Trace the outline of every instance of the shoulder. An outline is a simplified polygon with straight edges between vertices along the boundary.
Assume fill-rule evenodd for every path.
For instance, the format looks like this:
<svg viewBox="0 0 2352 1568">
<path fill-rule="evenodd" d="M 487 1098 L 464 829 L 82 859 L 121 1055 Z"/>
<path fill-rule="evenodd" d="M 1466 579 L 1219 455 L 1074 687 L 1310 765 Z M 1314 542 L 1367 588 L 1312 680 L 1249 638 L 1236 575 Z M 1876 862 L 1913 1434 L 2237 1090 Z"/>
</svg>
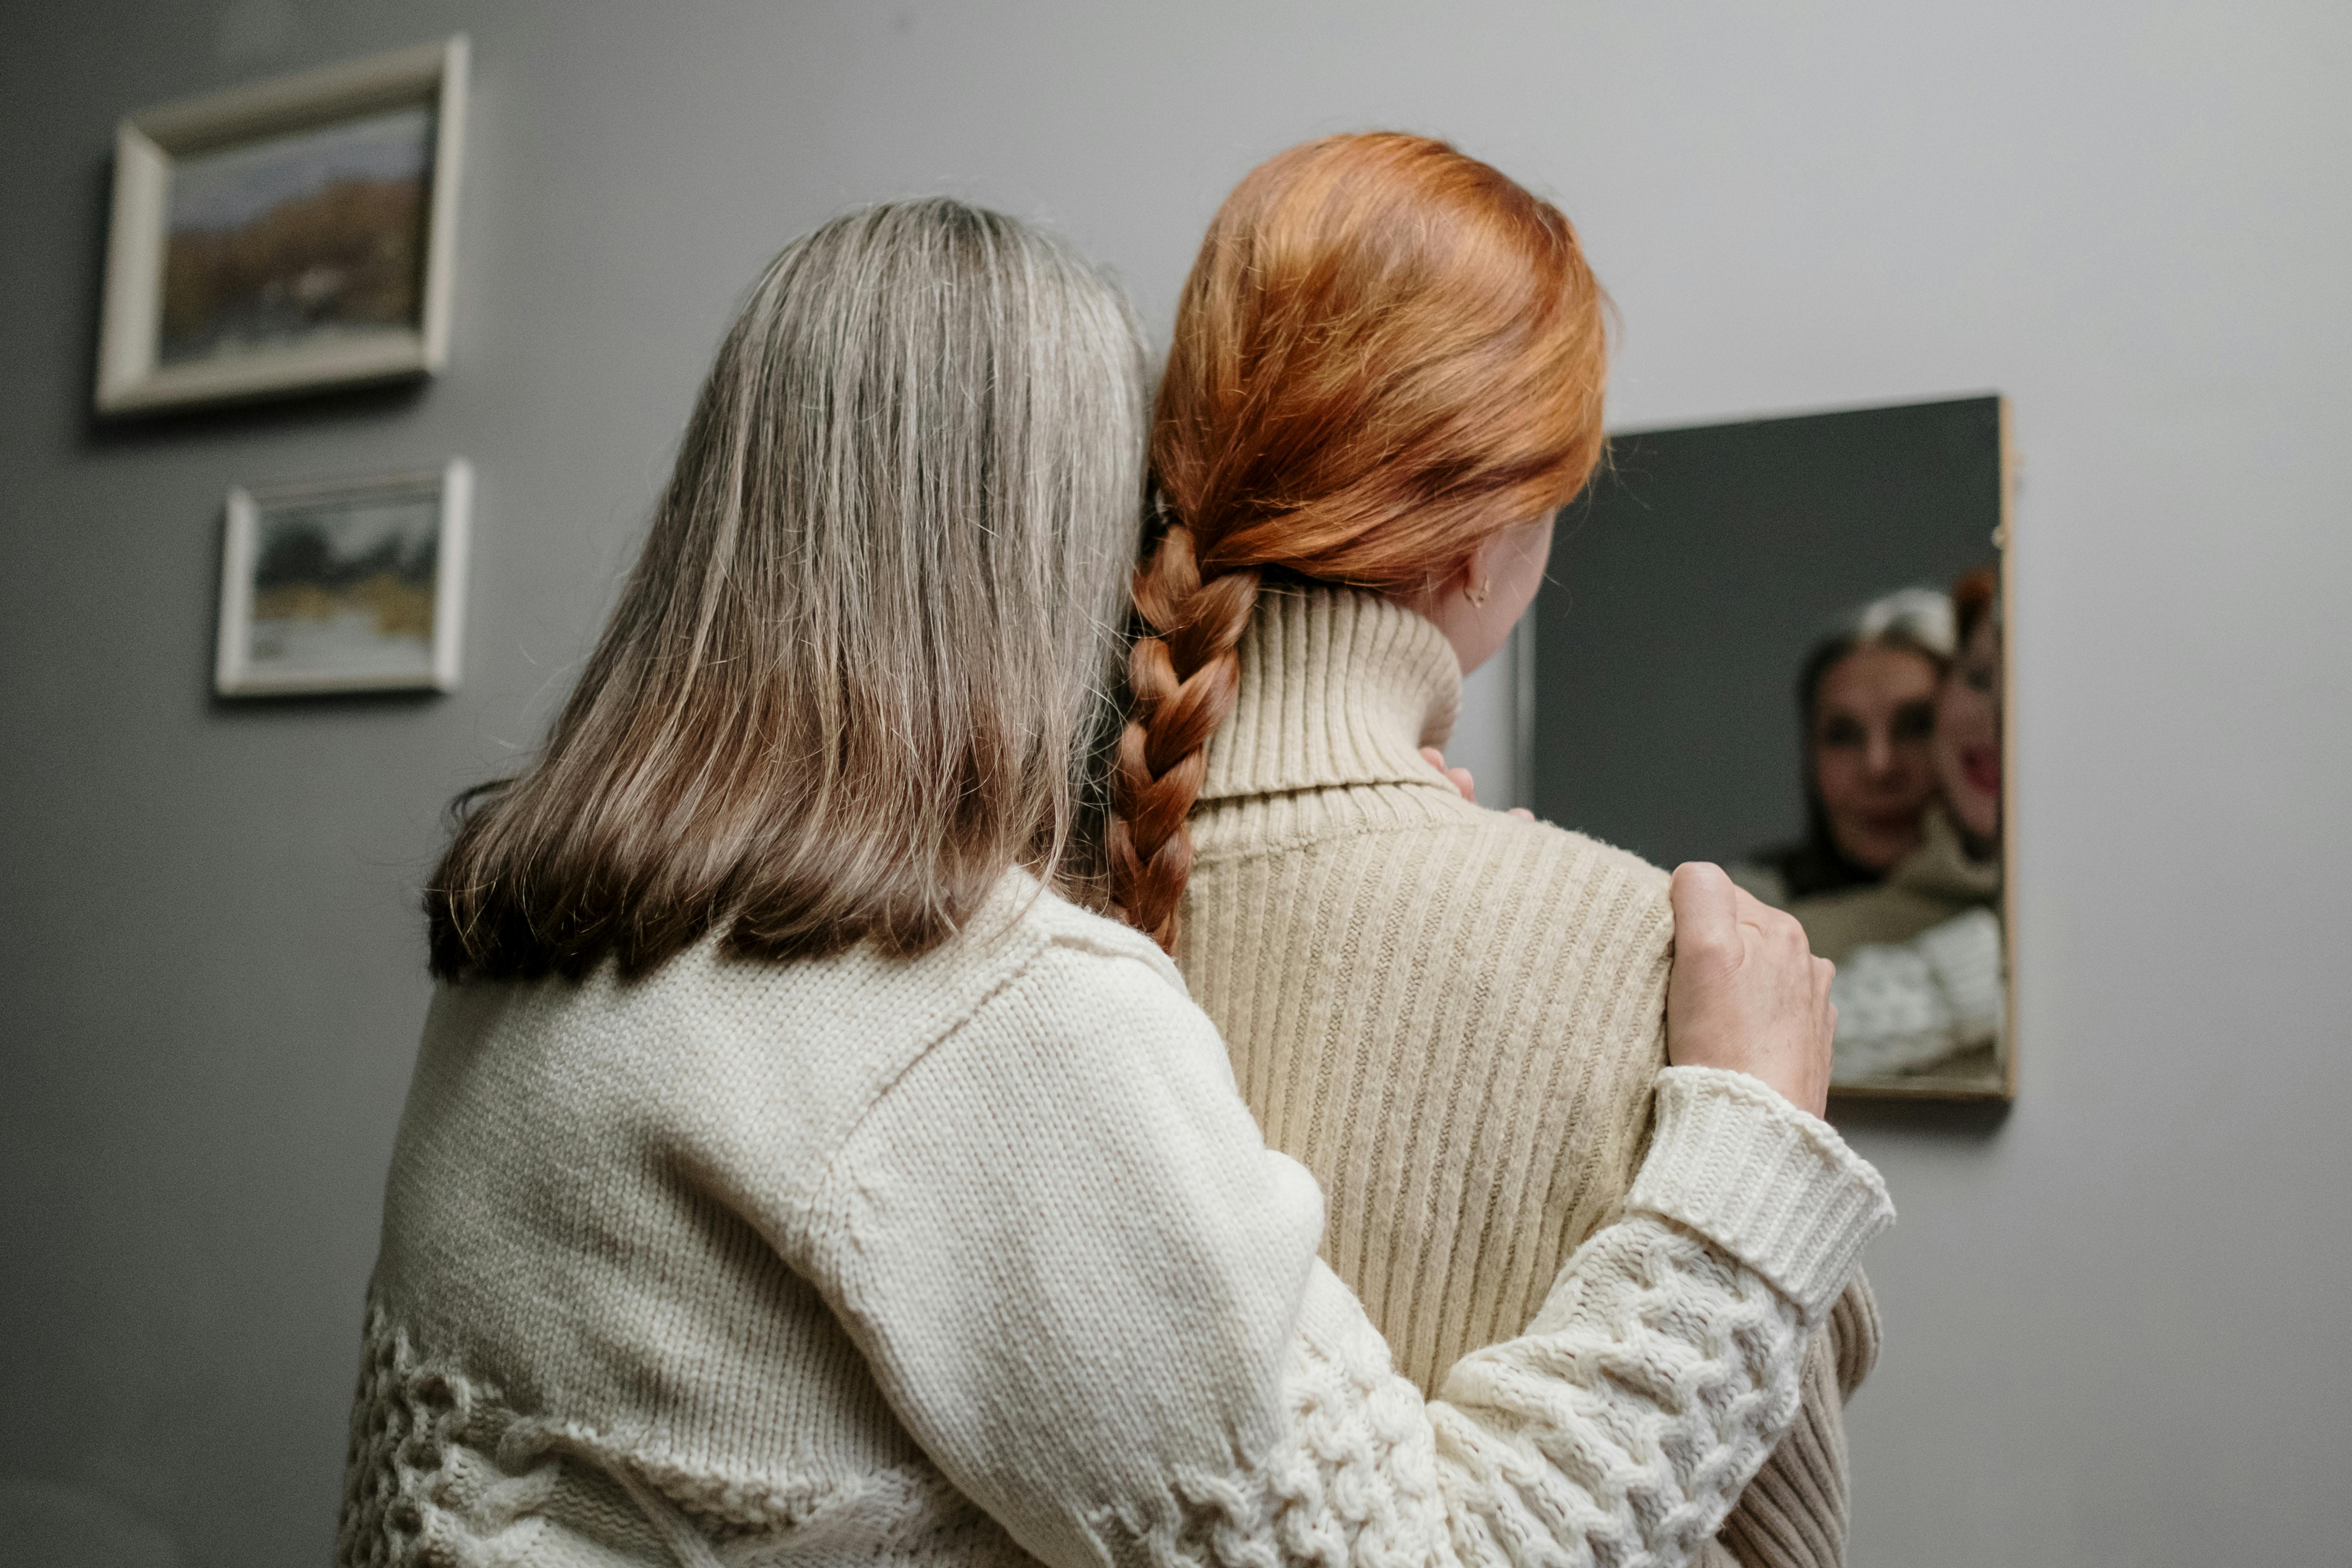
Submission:
<svg viewBox="0 0 2352 1568">
<path fill-rule="evenodd" d="M 1528 841 L 1556 844 L 1588 873 L 1619 879 L 1647 900 L 1664 901 L 1672 880 L 1668 872 L 1635 854 L 1592 837 L 1542 821 L 1530 823 L 1496 813 L 1481 813 L 1486 818 L 1499 819 L 1503 829 Z"/>
<path fill-rule="evenodd" d="M 955 1025 L 932 1038 L 877 1094 L 841 1149 L 835 1180 L 863 1190 L 906 1168 L 908 1150 L 921 1148 L 928 1169 L 944 1157 L 961 1183 L 1034 1209 L 1056 1191 L 1097 1205 L 1108 1164 L 1158 1175 L 1122 1202 L 1141 1208 L 1181 1189 L 1226 1191 L 1241 1169 L 1267 1156 L 1261 1135 L 1236 1086 L 1223 1039 L 1156 943 L 1120 924 L 1059 900 L 1039 902 L 1016 917 L 1029 939 L 1024 961 Z M 1286 1191 L 1297 1173 L 1273 1177 Z M 1304 1200 L 1319 1221 L 1319 1195 Z"/>
<path fill-rule="evenodd" d="M 917 956 L 894 956 L 866 944 L 822 958 L 777 962 L 728 957 L 713 937 L 636 982 L 620 982 L 608 968 L 585 982 L 445 988 L 427 1029 L 425 1062 L 436 1097 L 482 1096 L 496 1078 L 504 1101 L 531 1106 L 537 1137 L 583 1149 L 667 1149 L 754 1208 L 796 1207 L 844 1142 L 915 1066 L 950 1041 L 1143 1032 L 1141 1019 L 1160 1018 L 1160 1033 L 1187 1029 L 1193 1010 L 1175 969 L 1145 936 L 1074 906 L 1018 872 L 1008 877 L 956 937 Z"/>
<path fill-rule="evenodd" d="M 1200 866 L 1334 852 L 1372 859 L 1425 859 L 1436 846 L 1449 846 L 1445 859 L 1466 878 L 1484 878 L 1498 865 L 1541 881 L 1595 878 L 1663 904 L 1669 881 L 1667 873 L 1639 857 L 1586 834 L 1473 805 L 1447 786 L 1413 783 L 1351 785 L 1214 803 L 1197 811 L 1192 826 Z"/>
<path fill-rule="evenodd" d="M 1197 1004 L 1176 963 L 1148 936 L 1111 919 L 1045 893 L 1020 911 L 1014 936 L 1021 955 L 955 1024 L 926 1041 L 924 1055 L 978 1063 L 982 1073 L 1006 1071 L 1016 1062 L 1035 1062 L 1050 1074 L 1063 1073 L 1064 1092 L 1072 1091 L 1099 1066 L 1108 1083 L 1166 1082 L 1171 1072 L 1203 1078 L 1212 1089 L 1231 1093 L 1231 1068 L 1222 1037 Z"/>
<path fill-rule="evenodd" d="M 1664 905 L 1670 882 L 1670 874 L 1642 857 L 1593 836 L 1540 819 L 1532 821 L 1458 801 L 1450 815 L 1457 831 L 1466 831 L 1506 860 L 1526 865 L 1548 876 L 1588 879 L 1621 889 L 1641 904 Z"/>
<path fill-rule="evenodd" d="M 1762 902 L 1778 909 L 1787 909 L 1792 900 L 1787 879 L 1776 863 L 1770 858 L 1751 858 L 1729 863 L 1724 868 L 1733 882 Z"/>
<path fill-rule="evenodd" d="M 1034 962 L 1052 958 L 1059 966 L 1078 973 L 1129 973 L 1139 968 L 1181 997 L 1186 994 L 1185 982 L 1174 963 L 1146 933 L 1038 888 L 1020 911 L 1019 921 Z"/>
<path fill-rule="evenodd" d="M 1671 940 L 1670 875 L 1642 857 L 1594 837 L 1545 821 L 1532 821 L 1465 804 L 1433 832 L 1455 842 L 1449 877 L 1477 902 L 1521 901 L 1564 902 L 1582 910 L 1588 919 L 1612 927 L 1642 927 L 1659 946 Z"/>
<path fill-rule="evenodd" d="M 1299 961 L 1327 969 L 1379 954 L 1443 976 L 1475 969 L 1497 996 L 1582 996 L 1612 1012 L 1643 1011 L 1654 991 L 1660 1001 L 1672 936 L 1669 875 L 1640 857 L 1585 834 L 1476 807 L 1444 787 L 1386 785 L 1310 792 L 1221 805 L 1214 815 L 1187 900 L 1187 962 L 1198 983 L 1213 988 L 1286 946 Z"/>
<path fill-rule="evenodd" d="M 727 958 L 709 942 L 644 984 L 651 1005 L 668 1014 L 701 1018 L 719 1032 L 770 1042 L 799 1032 L 822 1016 L 852 1043 L 919 1047 L 966 1025 L 999 994 L 1044 967 L 1079 977 L 1114 975 L 1184 998 L 1184 983 L 1175 967 L 1150 938 L 1115 921 L 1081 908 L 1019 871 L 1011 873 L 955 936 L 913 957 L 894 956 L 866 945 L 822 959 L 779 963 Z"/>
<path fill-rule="evenodd" d="M 1892 882 L 1795 900 L 1789 908 L 1804 928 L 1814 953 L 1843 964 L 1859 946 L 1906 942 L 1967 906 L 1948 899 Z"/>
<path fill-rule="evenodd" d="M 1213 1065 L 1212 1079 L 1229 1079 L 1222 1039 L 1196 1005 L 1176 963 L 1149 937 L 1118 921 L 1042 891 L 1016 915 L 1020 959 L 962 1019 L 934 1040 L 932 1048 L 997 1062 L 1035 1057 L 1073 1068 L 1082 1061 L 1116 1063 L 1118 1072 L 1156 1073 L 1177 1058 L 1196 1058 Z"/>
<path fill-rule="evenodd" d="M 1947 809 L 1939 805 L 1931 807 L 1924 821 L 1924 842 L 1889 873 L 1887 885 L 1944 900 L 1956 906 L 1989 903 L 2000 898 L 2002 868 L 1998 858 L 1981 861 L 1969 856 Z"/>
<path fill-rule="evenodd" d="M 1641 857 L 1591 836 L 1546 822 L 1529 822 L 1484 811 L 1480 833 L 1491 838 L 1502 875 L 1488 885 L 1501 892 L 1517 884 L 1519 894 L 1559 913 L 1547 929 L 1559 942 L 1542 943 L 1527 957 L 1529 963 L 1547 962 L 1564 946 L 1597 976 L 1613 972 L 1621 984 L 1645 993 L 1663 984 L 1673 941 L 1670 874 Z"/>
</svg>

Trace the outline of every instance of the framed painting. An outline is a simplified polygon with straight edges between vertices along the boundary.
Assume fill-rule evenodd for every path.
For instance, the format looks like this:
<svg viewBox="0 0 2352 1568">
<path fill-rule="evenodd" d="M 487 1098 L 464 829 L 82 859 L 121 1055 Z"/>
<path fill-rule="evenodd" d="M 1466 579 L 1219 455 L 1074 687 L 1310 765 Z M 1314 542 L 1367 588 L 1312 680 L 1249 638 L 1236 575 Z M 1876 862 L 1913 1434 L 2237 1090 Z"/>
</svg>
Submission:
<svg viewBox="0 0 2352 1568">
<path fill-rule="evenodd" d="M 453 690 L 459 680 L 472 473 L 465 459 L 454 459 L 443 468 L 349 480 L 233 489 L 227 499 L 215 661 L 215 690 L 227 697 L 398 690 Z"/>
<path fill-rule="evenodd" d="M 100 414 L 121 415 L 433 374 L 446 362 L 467 59 L 467 39 L 459 37 L 145 110 L 119 125 L 95 399 Z"/>
<path fill-rule="evenodd" d="M 1755 895 L 1796 914 L 1819 954 L 1836 962 L 1839 1021 L 1832 1092 L 1841 1096 L 2006 1100 L 2017 1084 L 2010 910 L 2017 879 L 2011 809 L 2015 765 L 2007 646 L 2011 475 L 2004 400 L 1987 396 L 1612 435 L 1610 462 L 1565 513 L 1520 663 L 1532 805 L 1539 815 L 1669 865 L 1717 860 Z"/>
</svg>

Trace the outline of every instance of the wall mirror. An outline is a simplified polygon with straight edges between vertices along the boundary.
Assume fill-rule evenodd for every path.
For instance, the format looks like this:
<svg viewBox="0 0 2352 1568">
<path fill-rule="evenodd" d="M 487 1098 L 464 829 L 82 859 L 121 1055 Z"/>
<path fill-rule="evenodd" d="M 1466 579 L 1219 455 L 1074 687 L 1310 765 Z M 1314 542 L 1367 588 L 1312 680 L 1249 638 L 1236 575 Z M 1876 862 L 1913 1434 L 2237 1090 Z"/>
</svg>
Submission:
<svg viewBox="0 0 2352 1568">
<path fill-rule="evenodd" d="M 1615 435 L 1609 465 L 1560 518 L 1549 573 L 1518 652 L 1524 764 L 1537 814 L 1669 865 L 1716 859 L 1759 896 L 1797 913 L 1817 952 L 1838 962 L 1837 1094 L 2005 1100 L 2016 1085 L 2008 898 L 2015 883 L 2005 836 L 2013 769 L 2005 639 L 2010 474 L 2003 400 L 1983 397 Z"/>
</svg>

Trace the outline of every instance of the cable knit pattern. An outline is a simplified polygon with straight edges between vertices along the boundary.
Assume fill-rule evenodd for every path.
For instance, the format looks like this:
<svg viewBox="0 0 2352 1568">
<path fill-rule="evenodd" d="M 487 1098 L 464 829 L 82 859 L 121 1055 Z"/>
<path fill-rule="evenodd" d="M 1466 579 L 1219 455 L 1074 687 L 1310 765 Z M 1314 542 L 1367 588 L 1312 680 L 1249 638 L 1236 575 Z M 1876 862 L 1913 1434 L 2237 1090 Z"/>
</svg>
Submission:
<svg viewBox="0 0 2352 1568">
<path fill-rule="evenodd" d="M 1721 1521 L 1727 1502 L 1761 1461 L 1768 1433 L 1787 1426 L 1798 1395 L 1789 1367 L 1803 1334 L 1796 1306 L 1698 1238 L 1666 1224 L 1641 1219 L 1607 1228 L 1579 1255 L 1544 1313 L 1519 1342 L 1475 1354 L 1453 1369 L 1444 1403 L 1428 1404 L 1389 1367 L 1385 1344 L 1327 1273 L 1284 1381 L 1291 1424 L 1279 1450 L 1255 1474 L 1181 1477 L 1177 1489 L 1188 1505 L 1181 1528 L 1146 1544 L 1153 1560 L 1263 1568 L 1285 1562 L 1358 1568 L 1441 1563 L 1627 1565 L 1684 1563 Z"/>
<path fill-rule="evenodd" d="M 389 1180 L 339 1555 L 345 1564 L 983 1564 L 1534 1568 L 1536 1563 L 1681 1563 L 1713 1530 L 1796 1411 L 1803 1336 L 1834 1286 L 1823 1274 L 1888 1217 L 1877 1176 L 1821 1124 L 1718 1072 L 1666 1099 L 1643 1211 L 1601 1229 L 1562 1268 L 1533 1331 L 1467 1359 L 1437 1402 L 1398 1375 L 1360 1302 L 1318 1258 L 1322 1195 L 1304 1168 L 1266 1146 L 1235 1088 L 1223 1045 L 1156 946 L 1013 877 L 964 938 L 917 961 L 862 950 L 790 966 L 725 961 L 709 942 L 642 981 L 446 987 L 435 999 Z M 1782 1212 L 1845 1215 L 1850 1237 L 1750 1222 L 1727 1245 L 1700 1222 L 1741 1209 L 1718 1185 L 1733 1174 L 1787 1193 Z M 1682 1130 L 1703 1121 L 1742 1157 L 1712 1158 Z"/>
<path fill-rule="evenodd" d="M 1716 1250 L 1668 1226 L 1633 1220 L 1603 1230 L 1578 1254 L 1552 1298 L 1522 1339 L 1472 1353 L 1448 1373 L 1439 1431 L 1465 1481 L 1458 1489 L 1482 1505 L 1465 1511 L 1476 1558 L 1525 1562 L 1565 1519 L 1573 1522 L 1568 1563 L 1618 1565 L 1683 1563 L 1710 1539 L 1777 1437 L 1794 1418 L 1805 1320 L 1796 1306 Z M 1612 1431 L 1616 1442 L 1597 1451 L 1574 1440 L 1594 1426 Z"/>
<path fill-rule="evenodd" d="M 1672 926 L 1664 872 L 1588 837 L 1470 806 L 1419 757 L 1420 746 L 1444 741 L 1459 701 L 1460 673 L 1451 648 L 1430 622 L 1376 597 L 1344 590 L 1267 588 L 1243 643 L 1235 710 L 1211 744 L 1179 959 L 1200 1003 L 1226 1037 L 1239 1085 L 1272 1143 L 1308 1166 L 1330 1205 L 1323 1254 L 1388 1336 L 1402 1372 L 1432 1393 L 1464 1353 L 1520 1331 L 1570 1251 L 1622 1207 L 1651 1123 L 1653 1079 L 1664 1061 L 1663 1019 Z M 1847 1494 L 1841 1399 L 1833 1381 L 1810 1377 L 1799 1429 L 1758 1479 L 1758 1505 L 1772 1511 L 1818 1505 L 1803 1531 L 1820 1549 L 1797 1561 L 1746 1556 L 1752 1568 L 1839 1568 Z M 1853 1357 L 1841 1342 L 1815 1352 L 1825 1364 Z M 1832 1321 L 1832 1335 L 1862 1326 L 1851 1313 Z"/>
<path fill-rule="evenodd" d="M 357 1568 L 385 1568 L 405 1562 L 431 1563 L 439 1555 L 429 1544 L 436 1491 L 456 1436 L 472 1418 L 475 1392 L 464 1379 L 420 1368 L 404 1335 L 394 1329 L 381 1310 L 370 1310 L 365 1326 L 362 1369 L 353 1405 L 338 1561 Z"/>
<path fill-rule="evenodd" d="M 1938 1073 L 1954 1066 L 1953 1058 L 1965 1051 L 1988 1052 L 1997 1046 L 2003 1021 L 2006 990 L 2000 920 L 1991 909 L 1979 907 L 1965 911 L 1902 943 L 1865 943 L 1842 957 L 1831 993 L 1838 1011 L 1834 1078 L 1843 1084 Z"/>
</svg>

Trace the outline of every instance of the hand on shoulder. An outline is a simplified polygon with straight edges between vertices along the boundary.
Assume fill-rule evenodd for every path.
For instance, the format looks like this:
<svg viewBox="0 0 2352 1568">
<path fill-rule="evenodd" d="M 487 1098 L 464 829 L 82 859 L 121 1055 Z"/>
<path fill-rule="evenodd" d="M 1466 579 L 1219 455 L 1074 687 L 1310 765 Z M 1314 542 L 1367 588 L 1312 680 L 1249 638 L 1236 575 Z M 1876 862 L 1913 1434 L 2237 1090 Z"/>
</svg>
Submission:
<svg viewBox="0 0 2352 1568">
<path fill-rule="evenodd" d="M 1791 915 L 1761 903 L 1712 863 L 1694 862 L 1676 868 L 1670 889 L 1675 931 L 1666 1021 L 1668 1058 L 1673 1065 L 1714 1067 L 1742 1072 L 1762 1080 L 1800 1109 L 1818 1117 L 1825 1109 L 1837 1013 L 1828 995 L 1835 966 L 1812 955 L 1803 929 Z"/>
</svg>

